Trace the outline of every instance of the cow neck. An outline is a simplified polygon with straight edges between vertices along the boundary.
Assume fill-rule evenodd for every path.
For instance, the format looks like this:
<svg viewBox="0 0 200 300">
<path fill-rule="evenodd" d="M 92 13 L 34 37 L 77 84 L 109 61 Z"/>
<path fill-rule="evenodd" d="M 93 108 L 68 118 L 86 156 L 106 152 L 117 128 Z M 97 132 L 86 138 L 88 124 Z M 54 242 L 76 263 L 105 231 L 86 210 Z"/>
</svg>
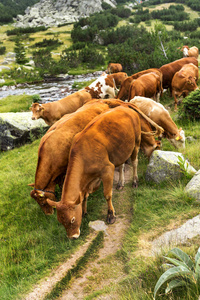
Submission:
<svg viewBox="0 0 200 300">
<path fill-rule="evenodd" d="M 79 198 L 80 197 L 80 193 L 82 193 L 82 183 L 84 176 L 83 171 L 84 169 L 82 160 L 77 157 L 70 157 L 70 160 L 68 165 L 67 172 L 64 183 L 63 188 L 61 201 L 65 203 L 65 204 L 74 205 Z"/>
</svg>

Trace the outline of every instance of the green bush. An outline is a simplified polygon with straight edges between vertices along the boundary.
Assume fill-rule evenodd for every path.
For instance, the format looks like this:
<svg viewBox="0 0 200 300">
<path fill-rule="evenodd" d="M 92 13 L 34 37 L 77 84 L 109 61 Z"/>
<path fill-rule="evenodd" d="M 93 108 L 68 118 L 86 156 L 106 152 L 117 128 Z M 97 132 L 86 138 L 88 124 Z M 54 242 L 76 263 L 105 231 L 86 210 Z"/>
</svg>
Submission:
<svg viewBox="0 0 200 300">
<path fill-rule="evenodd" d="M 196 91 L 191 92 L 188 96 L 183 99 L 180 107 L 178 111 L 180 117 L 182 118 L 197 119 L 199 120 L 200 118 L 200 90 L 196 90 Z"/>
<path fill-rule="evenodd" d="M 6 47 L 2 46 L 0 48 L 0 55 L 1 55 L 5 54 L 6 50 Z"/>
<path fill-rule="evenodd" d="M 63 44 L 63 42 L 62 42 L 57 39 L 45 39 L 47 38 L 44 39 L 40 42 L 35 43 L 32 47 L 49 47 L 51 50 L 54 49 Z"/>
</svg>

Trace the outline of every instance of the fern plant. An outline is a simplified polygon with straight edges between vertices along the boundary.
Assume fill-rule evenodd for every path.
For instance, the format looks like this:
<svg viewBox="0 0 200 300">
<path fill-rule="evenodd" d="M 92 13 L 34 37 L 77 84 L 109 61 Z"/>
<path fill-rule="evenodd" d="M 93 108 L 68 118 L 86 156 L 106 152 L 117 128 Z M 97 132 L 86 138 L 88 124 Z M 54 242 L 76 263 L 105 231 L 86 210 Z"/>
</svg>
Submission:
<svg viewBox="0 0 200 300">
<path fill-rule="evenodd" d="M 167 283 L 167 286 L 165 290 L 166 295 L 174 289 L 181 287 L 191 288 L 199 297 L 200 293 L 200 246 L 195 257 L 195 264 L 191 259 L 185 252 L 178 248 L 174 248 L 167 253 L 170 254 L 176 258 L 174 258 L 167 256 L 164 258 L 170 263 L 166 266 L 170 268 L 163 273 L 157 282 L 154 291 L 154 299 L 155 299 L 158 291 L 163 285 Z"/>
</svg>

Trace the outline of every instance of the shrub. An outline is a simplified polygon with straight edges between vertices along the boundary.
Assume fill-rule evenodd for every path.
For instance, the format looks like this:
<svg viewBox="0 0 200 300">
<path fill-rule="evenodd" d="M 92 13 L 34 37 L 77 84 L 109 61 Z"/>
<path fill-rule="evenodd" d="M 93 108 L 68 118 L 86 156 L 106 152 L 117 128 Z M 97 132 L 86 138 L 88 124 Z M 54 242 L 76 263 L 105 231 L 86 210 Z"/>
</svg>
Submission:
<svg viewBox="0 0 200 300">
<path fill-rule="evenodd" d="M 5 54 L 6 50 L 6 47 L 2 46 L 0 48 L 0 55 L 1 55 Z"/>
<path fill-rule="evenodd" d="M 48 47 L 52 49 L 54 49 L 63 44 L 63 42 L 62 42 L 57 39 L 45 39 L 47 38 L 44 39 L 40 42 L 35 43 L 32 47 L 46 47 L 44 48 Z"/>
<path fill-rule="evenodd" d="M 28 33 L 33 33 L 41 31 L 46 31 L 48 28 L 44 26 L 39 26 L 37 27 L 30 27 L 20 28 L 22 27 L 11 29 L 13 30 L 7 30 L 6 32 L 8 36 L 12 35 L 16 35 Z"/>
<path fill-rule="evenodd" d="M 196 90 L 196 91 L 191 92 L 188 96 L 183 99 L 180 107 L 178 112 L 180 117 L 182 118 L 197 119 L 199 120 L 200 118 L 200 90 Z"/>
</svg>

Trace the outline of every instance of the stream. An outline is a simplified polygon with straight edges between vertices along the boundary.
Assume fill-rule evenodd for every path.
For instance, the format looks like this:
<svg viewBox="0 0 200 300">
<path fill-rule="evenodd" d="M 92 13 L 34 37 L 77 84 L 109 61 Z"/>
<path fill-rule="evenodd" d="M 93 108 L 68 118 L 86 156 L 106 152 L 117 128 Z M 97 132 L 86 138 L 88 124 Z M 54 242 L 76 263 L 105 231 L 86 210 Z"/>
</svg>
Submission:
<svg viewBox="0 0 200 300">
<path fill-rule="evenodd" d="M 68 75 L 67 79 L 56 81 L 45 81 L 41 83 L 33 84 L 19 84 L 15 86 L 6 86 L 0 87 L 0 99 L 12 95 L 20 95 L 24 94 L 31 95 L 35 95 L 35 94 L 39 95 L 42 103 L 50 102 L 59 100 L 78 90 L 76 88 L 72 88 L 73 84 L 76 82 L 86 82 L 99 77 L 102 73 L 102 71 L 98 71 L 93 73 L 82 75 Z M 84 86 L 87 86 L 87 82 L 86 85 Z"/>
</svg>

